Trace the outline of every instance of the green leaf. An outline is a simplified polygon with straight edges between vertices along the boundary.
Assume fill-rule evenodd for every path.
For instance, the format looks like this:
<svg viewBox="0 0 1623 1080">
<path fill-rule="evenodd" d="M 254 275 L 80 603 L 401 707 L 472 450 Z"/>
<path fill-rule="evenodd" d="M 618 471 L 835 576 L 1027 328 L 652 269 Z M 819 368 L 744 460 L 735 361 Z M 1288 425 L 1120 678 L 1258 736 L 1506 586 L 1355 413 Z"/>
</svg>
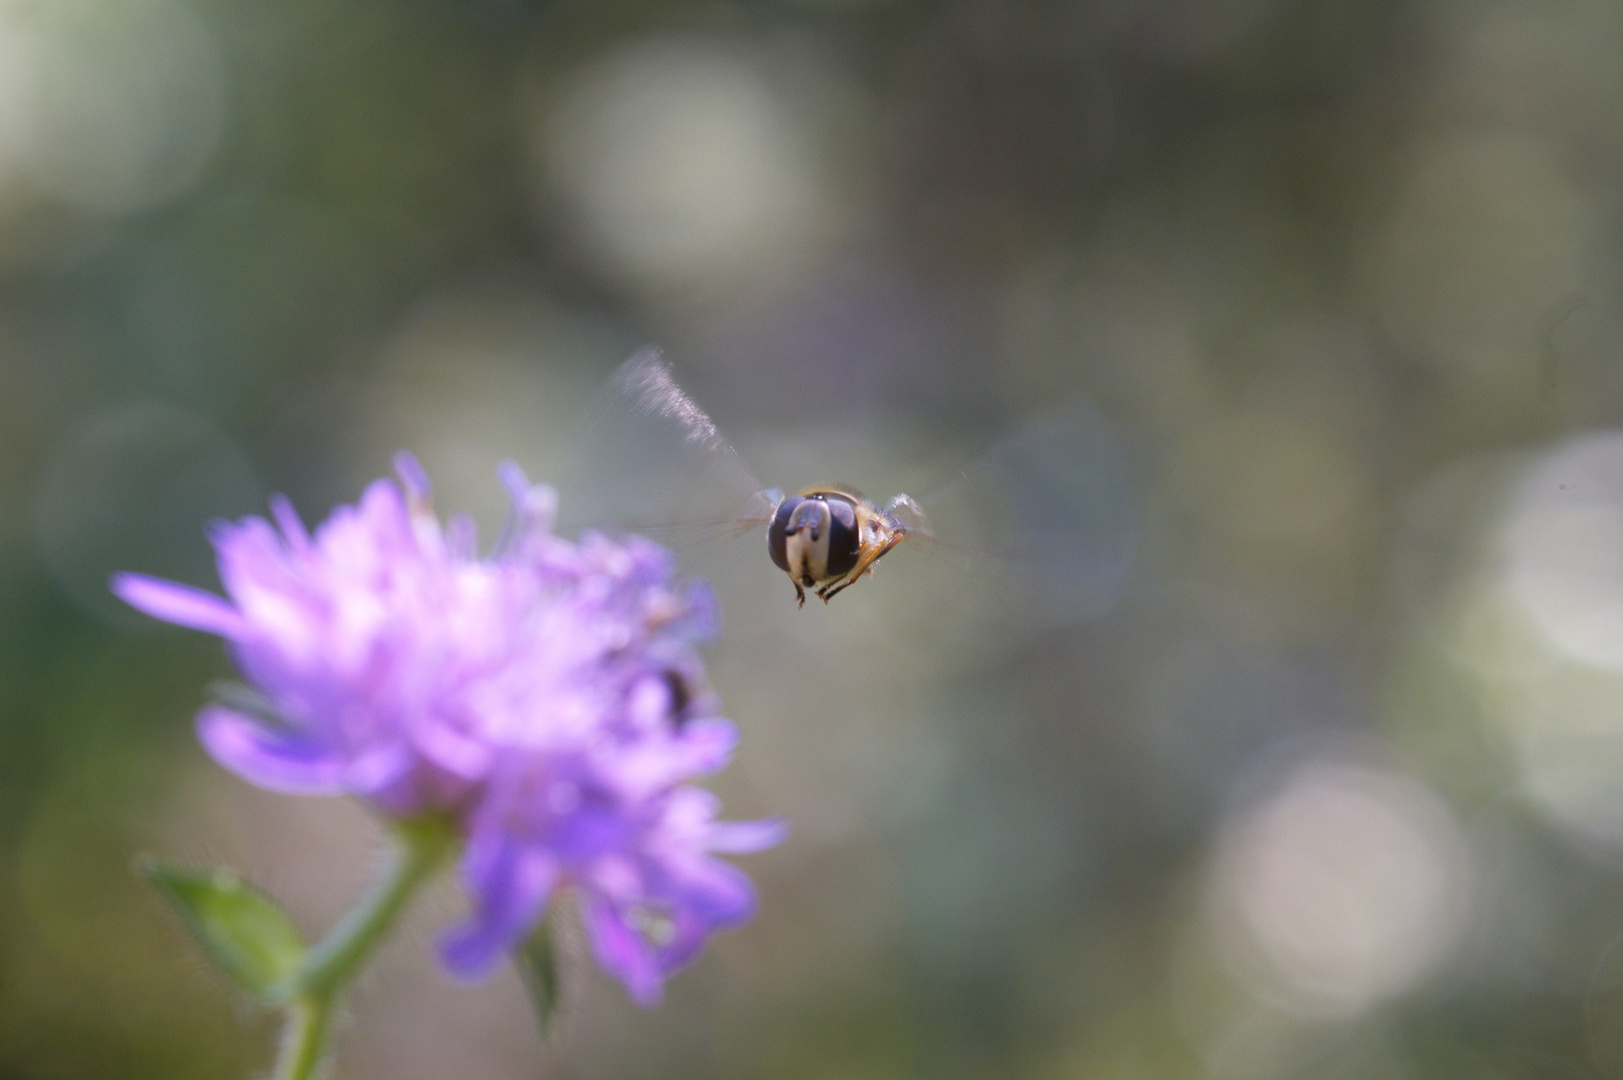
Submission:
<svg viewBox="0 0 1623 1080">
<path fill-rule="evenodd" d="M 149 862 L 138 869 L 173 903 L 197 941 L 212 958 L 254 996 L 271 1003 L 283 1003 L 291 996 L 308 948 L 302 936 L 288 915 L 268 896 L 228 869 L 186 869 Z"/>
<path fill-rule="evenodd" d="M 543 1039 L 548 1035 L 557 1015 L 561 994 L 562 984 L 556 948 L 548 919 L 543 919 L 511 956 L 529 996 L 537 1021 L 539 1033 Z"/>
</svg>

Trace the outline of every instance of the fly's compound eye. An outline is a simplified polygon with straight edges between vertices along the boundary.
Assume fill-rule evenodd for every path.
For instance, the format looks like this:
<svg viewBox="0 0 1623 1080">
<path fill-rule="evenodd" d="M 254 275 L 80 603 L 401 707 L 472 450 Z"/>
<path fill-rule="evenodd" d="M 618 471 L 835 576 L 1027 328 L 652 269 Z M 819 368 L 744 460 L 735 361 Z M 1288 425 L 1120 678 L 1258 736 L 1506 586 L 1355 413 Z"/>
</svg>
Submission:
<svg viewBox="0 0 1623 1080">
<path fill-rule="evenodd" d="M 769 553 L 775 565 L 782 571 L 790 572 L 787 555 L 787 538 L 789 531 L 789 523 L 797 508 L 807 500 L 799 496 L 784 499 L 780 502 L 768 528 Z"/>
<path fill-rule="evenodd" d="M 825 573 L 830 579 L 845 576 L 855 565 L 861 548 L 862 538 L 855 506 L 850 500 L 836 496 L 830 496 L 825 500 L 828 511 L 828 535 Z"/>
</svg>

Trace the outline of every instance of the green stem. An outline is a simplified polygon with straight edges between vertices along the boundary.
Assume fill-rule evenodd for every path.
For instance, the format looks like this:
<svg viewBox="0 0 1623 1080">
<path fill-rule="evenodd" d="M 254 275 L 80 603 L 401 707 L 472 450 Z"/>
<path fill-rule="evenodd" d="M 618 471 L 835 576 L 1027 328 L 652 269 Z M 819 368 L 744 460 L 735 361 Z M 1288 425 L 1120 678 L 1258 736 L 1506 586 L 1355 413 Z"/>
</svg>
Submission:
<svg viewBox="0 0 1623 1080">
<path fill-rule="evenodd" d="M 297 979 L 297 993 L 289 1003 L 287 1023 L 273 1076 L 274 1080 L 313 1080 L 324 1060 L 337 1002 L 343 991 L 394 924 L 418 887 L 433 873 L 455 848 L 456 836 L 448 822 L 436 819 L 422 819 L 398 824 L 397 839 L 388 867 L 371 889 L 310 952 Z"/>
<path fill-rule="evenodd" d="M 331 998 L 318 999 L 313 996 L 301 996 L 290 1004 L 273 1080 L 305 1080 L 318 1075 L 318 1069 L 324 1059 L 328 1034 L 331 1027 L 333 1012 Z"/>
</svg>

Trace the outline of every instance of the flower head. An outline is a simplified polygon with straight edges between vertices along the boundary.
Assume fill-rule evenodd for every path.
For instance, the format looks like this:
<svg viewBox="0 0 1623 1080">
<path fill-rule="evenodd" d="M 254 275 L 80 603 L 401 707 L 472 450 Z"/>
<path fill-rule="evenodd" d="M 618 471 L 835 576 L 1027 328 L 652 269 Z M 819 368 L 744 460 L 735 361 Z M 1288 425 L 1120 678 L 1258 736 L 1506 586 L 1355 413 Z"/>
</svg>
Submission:
<svg viewBox="0 0 1623 1080">
<path fill-rule="evenodd" d="M 395 462 L 403 487 L 381 480 L 309 535 L 285 498 L 272 501 L 275 526 L 259 517 L 215 526 L 212 536 L 228 598 L 131 573 L 115 577 L 112 588 L 128 603 L 158 618 L 221 635 L 275 720 L 214 704 L 198 715 L 199 739 L 220 764 L 260 787 L 291 793 L 358 795 L 392 816 L 449 815 L 466 837 L 461 870 L 474 912 L 444 940 L 443 960 L 457 975 L 480 975 L 529 932 L 560 885 L 579 888 L 595 953 L 640 1002 L 656 1000 L 664 977 L 695 955 L 711 932 L 747 920 L 755 902 L 749 879 L 711 853 L 756 850 L 780 839 L 778 823 L 718 823 L 714 796 L 685 782 L 724 767 L 737 735 L 706 686 L 695 643 L 715 633 L 715 606 L 703 585 L 679 587 L 671 554 L 644 538 L 587 534 L 573 543 L 551 533 L 555 496 L 507 464 L 501 473 L 514 501 L 507 534 L 492 557 L 478 558 L 472 522 L 459 516 L 443 527 L 428 508 L 429 482 L 414 459 L 402 453 Z"/>
</svg>

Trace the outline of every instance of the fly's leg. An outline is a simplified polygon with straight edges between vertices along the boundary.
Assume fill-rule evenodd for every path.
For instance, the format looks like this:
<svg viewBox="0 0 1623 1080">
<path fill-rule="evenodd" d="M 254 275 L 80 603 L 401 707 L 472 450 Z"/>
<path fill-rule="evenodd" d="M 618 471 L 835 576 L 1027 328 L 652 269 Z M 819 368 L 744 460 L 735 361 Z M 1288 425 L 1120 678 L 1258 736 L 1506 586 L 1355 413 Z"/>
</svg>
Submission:
<svg viewBox="0 0 1623 1080">
<path fill-rule="evenodd" d="M 836 595 L 855 581 L 861 574 L 852 574 L 837 583 L 824 587 L 818 591 L 818 595 L 826 604 Z"/>
<path fill-rule="evenodd" d="M 796 592 L 798 607 L 803 608 L 805 600 L 805 594 L 803 589 L 800 584 L 791 577 L 791 580 Z"/>
<path fill-rule="evenodd" d="M 872 576 L 874 564 L 904 539 L 904 534 L 898 532 L 889 537 L 884 543 L 869 547 L 860 555 L 856 564 L 846 576 L 838 582 L 818 590 L 818 595 L 826 603 L 834 596 L 864 576 Z"/>
</svg>

